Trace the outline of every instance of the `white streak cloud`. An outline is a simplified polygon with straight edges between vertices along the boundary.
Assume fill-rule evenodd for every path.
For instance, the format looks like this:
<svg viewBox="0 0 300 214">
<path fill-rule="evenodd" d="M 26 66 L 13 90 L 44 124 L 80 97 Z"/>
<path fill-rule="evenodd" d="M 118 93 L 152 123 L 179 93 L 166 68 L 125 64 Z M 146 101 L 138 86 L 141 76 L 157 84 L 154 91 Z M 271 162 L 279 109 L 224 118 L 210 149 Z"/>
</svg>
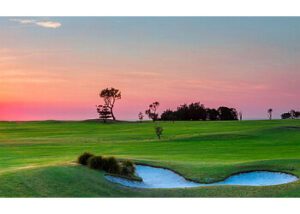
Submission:
<svg viewBox="0 0 300 214">
<path fill-rule="evenodd" d="M 27 24 L 36 22 L 34 21 L 36 20 L 29 19 L 10 19 L 10 21 L 18 22 L 22 24 Z"/>
<path fill-rule="evenodd" d="M 61 26 L 61 23 L 57 22 L 53 22 L 49 21 L 47 22 L 36 22 L 37 25 L 48 28 L 57 28 Z"/>
<path fill-rule="evenodd" d="M 32 19 L 10 19 L 10 21 L 17 22 L 21 24 L 37 24 L 35 25 L 47 28 L 57 28 L 61 26 L 61 23 L 60 22 L 44 21 L 39 21 Z"/>
</svg>

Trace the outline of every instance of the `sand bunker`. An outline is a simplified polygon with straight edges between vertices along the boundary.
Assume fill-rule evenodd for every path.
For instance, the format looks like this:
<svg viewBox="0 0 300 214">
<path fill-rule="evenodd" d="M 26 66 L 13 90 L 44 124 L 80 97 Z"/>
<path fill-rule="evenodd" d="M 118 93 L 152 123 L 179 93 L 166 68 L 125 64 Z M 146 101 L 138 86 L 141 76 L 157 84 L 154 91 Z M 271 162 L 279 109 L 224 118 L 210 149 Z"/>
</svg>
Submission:
<svg viewBox="0 0 300 214">
<path fill-rule="evenodd" d="M 290 174 L 277 172 L 261 171 L 257 171 L 237 174 L 229 177 L 223 181 L 218 182 L 209 184 L 203 184 L 194 182 L 187 180 L 183 177 L 176 173 L 170 170 L 161 168 L 153 167 L 149 166 L 137 165 L 137 169 L 136 174 L 144 180 L 142 182 L 132 181 L 126 179 L 110 176 L 104 176 L 109 180 L 116 183 L 131 187 L 144 188 L 182 188 L 203 186 L 220 185 L 236 185 L 259 186 L 276 185 L 293 182 L 299 179 L 295 176 Z"/>
</svg>

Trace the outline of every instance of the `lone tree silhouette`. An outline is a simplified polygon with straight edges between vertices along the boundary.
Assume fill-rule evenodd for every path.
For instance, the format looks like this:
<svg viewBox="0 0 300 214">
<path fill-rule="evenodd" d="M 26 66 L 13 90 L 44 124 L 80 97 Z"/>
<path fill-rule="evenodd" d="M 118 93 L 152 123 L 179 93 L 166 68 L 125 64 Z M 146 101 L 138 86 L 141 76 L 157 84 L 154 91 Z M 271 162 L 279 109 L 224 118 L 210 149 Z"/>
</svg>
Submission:
<svg viewBox="0 0 300 214">
<path fill-rule="evenodd" d="M 268 112 L 269 119 L 271 120 L 272 119 L 272 115 L 273 109 L 271 108 L 269 108 L 267 112 Z"/>
<path fill-rule="evenodd" d="M 98 105 L 97 107 L 97 111 L 99 114 L 99 118 L 103 120 L 104 122 L 105 124 L 107 120 L 108 119 L 112 117 L 111 112 L 107 105 Z"/>
<path fill-rule="evenodd" d="M 112 87 L 110 89 L 108 88 L 104 89 L 100 92 L 99 96 L 104 99 L 105 105 L 110 111 L 111 115 L 113 119 L 113 120 L 117 120 L 116 119 L 113 112 L 114 105 L 116 100 L 121 99 L 121 91 L 118 90 L 120 89 L 116 89 Z"/>
<path fill-rule="evenodd" d="M 149 109 L 145 111 L 145 114 L 148 115 L 149 118 L 153 120 L 154 123 L 158 118 L 158 114 L 156 112 L 159 105 L 159 102 L 156 101 L 149 105 Z"/>
</svg>

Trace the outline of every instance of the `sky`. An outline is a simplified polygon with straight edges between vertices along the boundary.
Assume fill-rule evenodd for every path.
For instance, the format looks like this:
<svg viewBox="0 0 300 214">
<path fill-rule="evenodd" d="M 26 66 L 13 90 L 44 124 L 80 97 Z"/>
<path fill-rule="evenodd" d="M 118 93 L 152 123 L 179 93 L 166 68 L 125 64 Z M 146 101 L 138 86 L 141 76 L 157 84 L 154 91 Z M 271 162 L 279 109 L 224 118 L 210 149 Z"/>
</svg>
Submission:
<svg viewBox="0 0 300 214">
<path fill-rule="evenodd" d="M 144 112 L 153 101 L 160 101 L 159 113 L 169 108 L 175 110 L 177 106 L 186 103 L 199 102 L 209 107 L 229 106 L 242 112 L 245 119 L 267 119 L 267 109 L 272 107 L 275 118 L 279 118 L 281 114 L 291 109 L 300 110 L 300 17 L 0 17 L 0 120 L 80 120 L 97 118 L 96 105 L 103 103 L 98 94 L 101 90 L 108 87 L 114 87 L 122 91 L 122 99 L 117 101 L 114 112 L 118 120 L 138 120 L 138 112 Z"/>
</svg>

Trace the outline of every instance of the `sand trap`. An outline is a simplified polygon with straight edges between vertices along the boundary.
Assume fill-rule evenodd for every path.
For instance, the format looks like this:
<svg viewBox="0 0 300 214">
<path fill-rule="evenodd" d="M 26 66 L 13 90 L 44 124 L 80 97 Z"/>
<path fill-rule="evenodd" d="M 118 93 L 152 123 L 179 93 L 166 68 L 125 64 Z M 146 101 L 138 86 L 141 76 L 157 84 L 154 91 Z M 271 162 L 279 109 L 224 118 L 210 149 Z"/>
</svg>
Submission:
<svg viewBox="0 0 300 214">
<path fill-rule="evenodd" d="M 187 180 L 183 177 L 173 171 L 161 168 L 153 167 L 149 166 L 137 165 L 137 170 L 136 174 L 142 178 L 144 182 L 131 181 L 121 178 L 110 176 L 104 176 L 109 180 L 116 183 L 131 187 L 144 188 L 177 188 L 196 187 L 200 186 L 221 185 L 238 185 L 257 186 L 261 186 L 276 185 L 293 182 L 299 179 L 295 176 L 290 174 L 277 172 L 259 171 L 250 172 L 234 175 L 229 177 L 224 181 L 208 184 L 203 184 L 190 181 Z"/>
</svg>

